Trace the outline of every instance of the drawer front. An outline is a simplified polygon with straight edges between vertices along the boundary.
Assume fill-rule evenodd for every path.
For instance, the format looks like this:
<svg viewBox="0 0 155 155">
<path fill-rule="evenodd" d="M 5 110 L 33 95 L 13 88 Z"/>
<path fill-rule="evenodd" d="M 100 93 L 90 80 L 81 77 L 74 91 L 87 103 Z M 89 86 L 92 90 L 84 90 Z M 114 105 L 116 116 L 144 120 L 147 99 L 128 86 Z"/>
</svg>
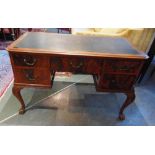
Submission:
<svg viewBox="0 0 155 155">
<path fill-rule="evenodd" d="M 103 61 L 102 61 L 99 59 L 91 58 L 89 58 L 85 60 L 85 69 L 86 73 L 91 74 L 99 74 L 101 72 L 101 68 Z"/>
<path fill-rule="evenodd" d="M 134 74 L 138 73 L 143 63 L 142 61 L 134 60 L 118 60 L 112 59 L 114 60 L 106 60 L 104 65 L 103 68 L 103 72 L 120 73 L 134 73 Z"/>
<path fill-rule="evenodd" d="M 24 68 L 22 69 L 14 68 L 15 83 L 30 84 L 35 84 L 46 85 L 50 85 L 50 74 L 49 70 L 45 69 L 24 69 Z"/>
<path fill-rule="evenodd" d="M 137 76 L 131 75 L 119 75 L 109 74 L 105 74 L 103 75 L 99 78 L 98 85 L 100 87 L 104 89 L 119 90 L 129 90 L 133 85 L 135 81 L 136 77 Z"/>
<path fill-rule="evenodd" d="M 63 58 L 59 57 L 51 57 L 50 60 L 50 68 L 55 71 L 61 71 L 59 72 L 63 71 Z"/>
<path fill-rule="evenodd" d="M 101 71 L 101 67 L 103 62 L 99 59 L 91 58 L 87 58 L 71 57 L 66 57 L 68 58 L 61 57 L 63 58 L 59 57 L 55 57 L 51 58 L 51 69 L 56 70 L 54 71 L 74 72 L 81 73 L 92 74 L 96 74 L 100 72 Z"/>
<path fill-rule="evenodd" d="M 48 67 L 49 65 L 49 61 L 47 60 L 49 60 L 47 56 L 41 55 L 25 54 L 17 54 L 15 53 L 11 55 L 13 62 L 15 66 L 19 66 L 34 67 L 40 67 L 38 68 L 43 67 Z"/>
<path fill-rule="evenodd" d="M 84 67 L 85 67 L 84 63 L 84 59 L 82 58 L 72 58 L 68 59 L 70 58 L 65 58 L 64 60 L 63 58 L 63 63 L 64 71 L 67 71 L 79 73 L 83 73 L 84 71 Z"/>
<path fill-rule="evenodd" d="M 55 71 L 69 72 L 82 73 L 83 73 L 85 69 L 85 65 L 84 60 L 83 58 L 71 57 L 66 57 L 68 58 L 64 57 L 62 58 L 58 57 L 54 57 L 52 58 L 51 59 L 51 69 Z"/>
</svg>

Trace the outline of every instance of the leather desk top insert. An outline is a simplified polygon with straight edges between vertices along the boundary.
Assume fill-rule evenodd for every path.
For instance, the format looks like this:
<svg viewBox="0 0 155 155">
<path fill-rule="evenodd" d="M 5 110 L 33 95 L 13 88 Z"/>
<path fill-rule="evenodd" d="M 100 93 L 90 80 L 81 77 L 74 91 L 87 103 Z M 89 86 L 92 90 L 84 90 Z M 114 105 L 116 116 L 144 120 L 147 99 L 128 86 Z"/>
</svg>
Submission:
<svg viewBox="0 0 155 155">
<path fill-rule="evenodd" d="M 10 55 L 11 61 L 12 66 L 14 74 L 14 80 L 13 93 L 17 98 L 20 101 L 21 107 L 18 113 L 23 114 L 25 111 L 25 105 L 22 97 L 19 91 L 25 87 L 34 87 L 51 88 L 54 80 L 55 72 L 68 72 L 89 74 L 93 75 L 94 81 L 95 86 L 97 91 L 106 92 L 120 92 L 125 93 L 127 97 L 125 101 L 120 109 L 119 114 L 119 119 L 124 121 L 125 117 L 123 112 L 126 107 L 134 101 L 135 97 L 134 88 L 134 84 L 139 75 L 139 74 L 144 62 L 148 57 L 147 55 L 134 49 L 126 39 L 121 38 L 86 36 L 75 35 L 67 34 L 57 34 L 42 32 L 27 32 L 11 44 L 7 49 Z"/>
</svg>

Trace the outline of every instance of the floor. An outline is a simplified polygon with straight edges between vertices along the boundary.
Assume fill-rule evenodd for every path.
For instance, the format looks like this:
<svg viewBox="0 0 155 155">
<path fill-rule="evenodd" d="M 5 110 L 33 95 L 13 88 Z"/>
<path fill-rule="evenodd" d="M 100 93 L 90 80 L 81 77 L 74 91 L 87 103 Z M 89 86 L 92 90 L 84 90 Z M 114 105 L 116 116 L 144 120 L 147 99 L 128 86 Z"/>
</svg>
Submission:
<svg viewBox="0 0 155 155">
<path fill-rule="evenodd" d="M 0 125 L 10 125 L 43 126 L 61 125 L 74 126 L 114 126 L 118 125 L 125 126 L 136 126 L 151 125 L 155 125 L 155 94 L 154 96 L 155 88 L 155 75 L 149 80 L 135 87 L 136 93 L 136 98 L 134 102 L 125 110 L 126 117 L 126 121 L 119 121 L 117 118 L 119 109 L 121 105 L 125 99 L 125 95 L 117 93 L 100 93 L 96 92 L 93 82 L 92 76 L 88 75 L 73 75 L 70 77 L 56 77 L 53 87 L 53 89 L 36 89 L 32 88 L 22 90 L 22 95 L 27 107 L 27 112 L 23 115 L 18 115 L 19 102 L 17 100 L 11 93 L 11 88 L 5 106 L 1 107 L 0 118 Z"/>
</svg>

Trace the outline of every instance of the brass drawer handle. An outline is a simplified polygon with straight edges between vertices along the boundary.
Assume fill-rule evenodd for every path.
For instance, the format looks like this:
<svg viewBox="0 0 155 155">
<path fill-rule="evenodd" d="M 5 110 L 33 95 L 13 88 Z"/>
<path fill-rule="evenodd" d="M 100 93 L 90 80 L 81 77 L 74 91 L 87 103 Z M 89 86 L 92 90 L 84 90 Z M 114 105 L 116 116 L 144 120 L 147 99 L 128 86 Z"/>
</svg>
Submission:
<svg viewBox="0 0 155 155">
<path fill-rule="evenodd" d="M 72 67 L 77 69 L 83 66 L 83 63 L 81 61 L 79 65 L 74 65 L 73 62 L 70 62 L 70 64 Z"/>
<path fill-rule="evenodd" d="M 113 64 L 112 69 L 115 70 L 124 71 L 128 71 L 132 68 L 130 68 L 127 66 L 118 67 L 117 65 L 114 66 Z"/>
<path fill-rule="evenodd" d="M 27 80 L 31 81 L 35 81 L 36 80 L 34 76 L 34 71 L 32 70 L 24 70 L 25 75 L 27 79 Z"/>
<path fill-rule="evenodd" d="M 34 66 L 36 62 L 36 58 L 29 59 L 25 58 L 24 59 L 24 63 L 28 66 Z"/>
<path fill-rule="evenodd" d="M 121 71 L 129 71 L 131 69 L 129 67 L 125 66 L 122 67 L 118 69 Z"/>
<path fill-rule="evenodd" d="M 30 76 L 29 74 L 26 74 L 26 78 L 30 81 L 35 81 L 36 79 L 35 78 Z"/>
<path fill-rule="evenodd" d="M 113 84 L 117 82 L 115 80 L 111 80 L 111 84 L 112 82 Z"/>
</svg>

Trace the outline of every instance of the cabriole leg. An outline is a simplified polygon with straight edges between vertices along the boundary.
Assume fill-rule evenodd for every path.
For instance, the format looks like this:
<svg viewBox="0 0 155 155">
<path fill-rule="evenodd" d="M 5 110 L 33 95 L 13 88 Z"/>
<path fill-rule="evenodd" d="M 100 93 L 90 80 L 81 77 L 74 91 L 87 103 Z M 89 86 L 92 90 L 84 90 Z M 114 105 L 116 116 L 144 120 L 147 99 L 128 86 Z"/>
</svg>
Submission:
<svg viewBox="0 0 155 155">
<path fill-rule="evenodd" d="M 19 101 L 21 105 L 21 108 L 19 110 L 19 114 L 24 114 L 25 112 L 25 105 L 22 97 L 20 93 L 20 90 L 24 87 L 16 86 L 14 85 L 12 89 L 12 91 L 14 95 Z"/>
<path fill-rule="evenodd" d="M 134 88 L 131 92 L 125 93 L 127 97 L 125 101 L 120 110 L 119 115 L 119 119 L 121 120 L 125 120 L 125 116 L 123 112 L 125 108 L 133 102 L 135 98 L 135 95 Z"/>
</svg>

